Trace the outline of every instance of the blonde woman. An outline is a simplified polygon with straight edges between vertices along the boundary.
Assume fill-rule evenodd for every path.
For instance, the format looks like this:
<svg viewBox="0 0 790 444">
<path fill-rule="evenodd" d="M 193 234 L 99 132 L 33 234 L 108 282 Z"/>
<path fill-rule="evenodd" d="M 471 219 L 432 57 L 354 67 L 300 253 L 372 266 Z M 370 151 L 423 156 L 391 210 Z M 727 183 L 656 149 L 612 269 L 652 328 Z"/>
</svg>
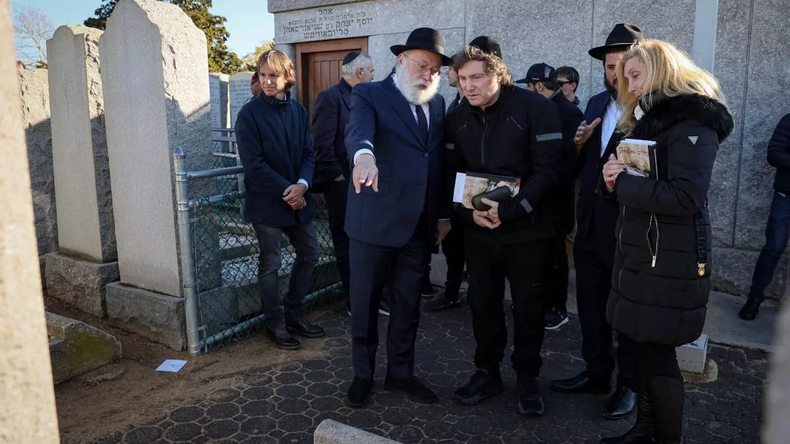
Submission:
<svg viewBox="0 0 790 444">
<path fill-rule="evenodd" d="M 638 412 L 636 425 L 623 436 L 603 439 L 602 444 L 680 443 L 683 406 L 683 381 L 675 353 L 675 347 L 695 340 L 700 336 L 705 320 L 709 291 L 711 236 L 707 199 L 715 158 L 719 145 L 733 130 L 733 121 L 717 82 L 712 75 L 694 64 L 687 55 L 668 43 L 656 40 L 644 40 L 630 48 L 617 66 L 618 104 L 623 111 L 617 127 L 631 138 L 655 141 L 654 159 L 657 166 L 648 178 L 623 173 L 626 165 L 612 156 L 603 168 L 604 192 L 619 202 L 620 212 L 616 230 L 617 242 L 611 292 L 607 309 L 607 319 L 614 329 L 633 343 L 638 372 Z"/>
</svg>

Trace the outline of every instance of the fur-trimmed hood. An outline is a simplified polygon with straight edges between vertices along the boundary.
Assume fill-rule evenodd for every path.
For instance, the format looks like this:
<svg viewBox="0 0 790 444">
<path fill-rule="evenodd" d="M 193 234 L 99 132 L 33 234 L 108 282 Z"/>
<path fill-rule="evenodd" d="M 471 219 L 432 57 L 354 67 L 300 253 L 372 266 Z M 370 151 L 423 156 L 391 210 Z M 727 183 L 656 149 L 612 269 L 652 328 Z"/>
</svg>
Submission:
<svg viewBox="0 0 790 444">
<path fill-rule="evenodd" d="M 734 122 L 731 114 L 726 106 L 711 98 L 695 94 L 687 94 L 679 96 L 663 98 L 652 106 L 636 124 L 631 137 L 638 138 L 651 139 L 678 123 L 691 120 L 696 121 L 716 132 L 720 143 L 730 135 L 734 127 Z"/>
</svg>

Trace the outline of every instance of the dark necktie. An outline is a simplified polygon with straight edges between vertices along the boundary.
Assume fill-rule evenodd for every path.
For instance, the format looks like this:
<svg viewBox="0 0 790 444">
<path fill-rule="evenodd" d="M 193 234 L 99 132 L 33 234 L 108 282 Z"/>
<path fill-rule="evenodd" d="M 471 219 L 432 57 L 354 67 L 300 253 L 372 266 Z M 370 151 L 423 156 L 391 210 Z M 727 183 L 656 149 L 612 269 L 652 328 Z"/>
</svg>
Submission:
<svg viewBox="0 0 790 444">
<path fill-rule="evenodd" d="M 424 142 L 427 144 L 428 140 L 429 131 L 427 119 L 423 107 L 420 105 L 415 105 L 419 130 L 420 134 L 422 137 Z"/>
</svg>

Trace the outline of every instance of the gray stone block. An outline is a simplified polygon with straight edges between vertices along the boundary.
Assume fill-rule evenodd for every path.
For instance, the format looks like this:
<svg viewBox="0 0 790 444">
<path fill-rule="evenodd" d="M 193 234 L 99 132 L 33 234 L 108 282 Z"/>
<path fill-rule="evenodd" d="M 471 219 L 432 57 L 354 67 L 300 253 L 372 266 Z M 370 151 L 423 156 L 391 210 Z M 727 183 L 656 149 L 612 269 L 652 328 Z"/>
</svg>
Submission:
<svg viewBox="0 0 790 444">
<path fill-rule="evenodd" d="M 230 103 L 229 108 L 230 112 L 231 126 L 235 128 L 236 119 L 241 108 L 248 99 L 252 97 L 252 93 L 250 87 L 250 83 L 253 73 L 251 72 L 239 72 L 229 78 L 229 91 Z"/>
<path fill-rule="evenodd" d="M 707 354 L 708 336 L 703 333 L 698 339 L 693 342 L 676 348 L 677 358 L 681 371 L 699 374 L 704 373 L 707 360 Z"/>
<path fill-rule="evenodd" d="M 52 115 L 53 161 L 58 210 L 59 242 L 61 252 L 99 262 L 117 261 L 117 252 L 104 113 L 104 104 L 99 55 L 99 40 L 103 31 L 83 26 L 61 26 L 47 42 L 49 83 Z"/>
<path fill-rule="evenodd" d="M 366 1 L 367 0 L 269 0 L 267 3 L 269 13 L 283 12 L 293 10 L 318 7 Z"/>
<path fill-rule="evenodd" d="M 750 36 L 748 56 L 748 75 L 742 80 L 747 83 L 746 97 L 743 106 L 741 166 L 738 196 L 734 248 L 760 250 L 764 241 L 763 235 L 771 201 L 774 170 L 767 164 L 766 151 L 768 141 L 781 117 L 788 112 L 787 103 L 790 99 L 790 75 L 776 75 L 777 62 L 790 59 L 790 45 L 777 43 L 789 39 L 786 29 L 788 18 L 787 3 L 780 0 L 750 2 L 753 15 L 748 19 L 751 26 L 748 32 L 741 35 L 742 40 L 746 34 Z M 777 29 L 783 30 L 780 35 L 774 35 Z"/>
<path fill-rule="evenodd" d="M 59 383 L 81 374 L 85 373 L 120 359 L 122 351 L 120 342 L 111 335 L 85 323 L 46 312 L 47 329 L 49 337 L 50 353 L 54 383 Z"/>
<path fill-rule="evenodd" d="M 230 125 L 229 102 L 229 82 L 230 76 L 226 74 L 216 73 L 209 73 L 210 99 L 210 108 L 212 128 L 226 128 Z"/>
<path fill-rule="evenodd" d="M 46 69 L 36 69 L 34 70 L 17 70 L 22 108 L 22 118 L 27 144 L 28 165 L 30 176 L 36 233 L 39 256 L 58 250 L 58 240 L 53 161 L 48 80 L 48 73 Z"/>
<path fill-rule="evenodd" d="M 163 344 L 176 350 L 184 350 L 187 344 L 184 305 L 183 299 L 123 285 L 118 282 L 107 285 L 106 297 L 107 313 L 110 325 L 139 335 L 150 340 Z"/>
<path fill-rule="evenodd" d="M 326 419 L 319 424 L 314 433 L 314 444 L 397 444 L 400 442 L 385 438 L 371 433 L 330 419 Z"/>
<path fill-rule="evenodd" d="M 107 284 L 118 281 L 120 276 L 117 262 L 101 264 L 67 256 L 57 253 L 46 255 L 46 279 L 48 291 L 48 296 L 61 300 L 77 308 L 82 311 L 98 317 L 107 317 L 105 297 Z"/>
<path fill-rule="evenodd" d="M 427 9 L 425 3 L 418 0 L 381 1 L 360 3 L 350 3 L 322 8 L 302 9 L 275 14 L 275 41 L 279 44 L 356 37 L 365 37 L 383 33 L 389 34 L 408 33 L 416 28 L 428 26 L 438 29 L 464 28 L 464 9 L 452 0 L 434 0 Z"/>
<path fill-rule="evenodd" d="M 181 296 L 181 275 L 176 223 L 172 154 L 176 147 L 182 147 L 186 155 L 186 168 L 191 171 L 210 169 L 214 163 L 211 151 L 211 125 L 209 111 L 208 63 L 205 35 L 178 6 L 154 0 L 127 0 L 118 3 L 107 23 L 107 27 L 99 42 L 105 110 L 105 118 L 111 175 L 119 266 L 124 284 L 173 296 Z M 194 198 L 208 196 L 214 188 L 214 180 L 190 181 L 190 195 Z"/>
<path fill-rule="evenodd" d="M 743 129 L 743 106 L 745 98 L 748 46 L 748 41 L 742 37 L 749 32 L 751 0 L 719 0 L 719 9 L 717 31 L 715 74 L 720 84 L 736 123 L 733 133 L 720 147 L 717 156 L 709 196 L 709 210 L 711 218 L 714 246 L 733 247 L 736 212 L 736 202 L 738 190 L 738 172 L 740 166 L 741 137 Z"/>
<path fill-rule="evenodd" d="M 760 251 L 751 251 L 720 247 L 714 247 L 712 257 L 712 289 L 720 292 L 743 296 L 748 296 L 753 272 Z M 784 256 L 780 262 L 773 280 L 771 284 L 766 291 L 765 295 L 770 298 L 779 299 L 783 297 L 790 264 L 790 258 Z"/>
</svg>

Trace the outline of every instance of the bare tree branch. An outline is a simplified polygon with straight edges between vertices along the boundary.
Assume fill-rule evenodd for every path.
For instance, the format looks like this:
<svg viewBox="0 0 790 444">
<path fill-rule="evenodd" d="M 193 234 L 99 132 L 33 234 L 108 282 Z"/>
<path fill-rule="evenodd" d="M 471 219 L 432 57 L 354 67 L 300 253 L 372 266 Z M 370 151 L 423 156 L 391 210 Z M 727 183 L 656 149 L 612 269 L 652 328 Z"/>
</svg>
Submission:
<svg viewBox="0 0 790 444">
<path fill-rule="evenodd" d="M 38 67 L 46 67 L 47 63 L 46 46 L 46 40 L 52 37 L 55 27 L 41 10 L 37 8 L 26 7 L 17 9 L 14 24 L 14 28 L 17 52 L 19 56 L 34 64 Z"/>
</svg>

